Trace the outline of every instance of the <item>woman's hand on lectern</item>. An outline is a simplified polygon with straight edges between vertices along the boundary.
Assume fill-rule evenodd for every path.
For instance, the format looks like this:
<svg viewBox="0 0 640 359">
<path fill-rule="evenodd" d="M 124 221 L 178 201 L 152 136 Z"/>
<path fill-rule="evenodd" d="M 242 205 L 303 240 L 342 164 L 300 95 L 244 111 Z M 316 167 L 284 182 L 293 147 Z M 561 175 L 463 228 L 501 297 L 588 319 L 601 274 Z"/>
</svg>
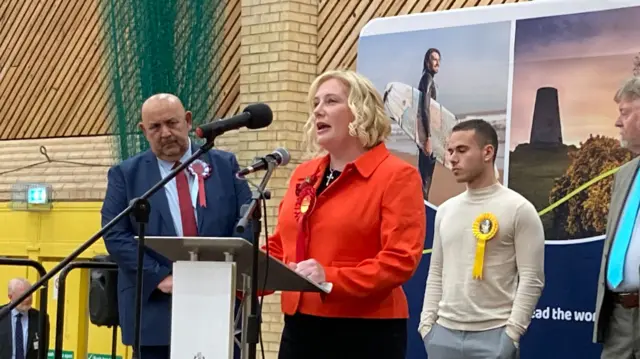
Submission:
<svg viewBox="0 0 640 359">
<path fill-rule="evenodd" d="M 321 264 L 314 259 L 310 259 L 297 263 L 288 263 L 289 267 L 294 270 L 299 274 L 303 276 L 307 277 L 311 280 L 317 283 L 324 283 L 326 278 L 324 269 Z"/>
</svg>

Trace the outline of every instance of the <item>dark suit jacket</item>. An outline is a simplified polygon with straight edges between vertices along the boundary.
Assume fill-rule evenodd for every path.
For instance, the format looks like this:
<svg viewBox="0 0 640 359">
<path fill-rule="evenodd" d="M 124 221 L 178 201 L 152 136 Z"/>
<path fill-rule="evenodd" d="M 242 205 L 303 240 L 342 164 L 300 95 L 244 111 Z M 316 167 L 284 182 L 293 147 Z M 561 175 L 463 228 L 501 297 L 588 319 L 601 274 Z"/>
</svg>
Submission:
<svg viewBox="0 0 640 359">
<path fill-rule="evenodd" d="M 47 314 L 45 329 L 44 340 L 38 335 L 39 325 L 39 310 L 31 308 L 28 313 L 28 330 L 26 359 L 38 359 L 38 350 L 43 350 L 48 351 L 49 333 L 49 318 Z M 13 341 L 14 336 L 12 329 L 12 316 L 10 313 L 9 315 L 0 319 L 0 359 L 12 359 Z M 35 349 L 36 338 L 38 338 L 37 342 L 38 349 Z M 4 304 L 0 309 L 6 306 Z"/>
<path fill-rule="evenodd" d="M 597 285 L 596 312 L 594 330 L 592 339 L 594 343 L 602 343 L 605 337 L 613 305 L 611 298 L 611 292 L 607 289 L 606 278 L 606 273 L 610 249 L 616 233 L 621 213 L 637 171 L 640 165 L 640 156 L 623 165 L 615 175 L 608 215 L 605 241 L 604 241 L 599 278 Z"/>
<path fill-rule="evenodd" d="M 250 240 L 251 230 L 246 231 L 241 235 L 235 233 L 235 226 L 241 215 L 240 211 L 243 204 L 250 202 L 251 193 L 246 181 L 238 180 L 234 174 L 240 169 L 236 159 L 232 153 L 213 149 L 199 158 L 211 165 L 211 176 L 204 180 L 205 185 L 207 206 L 203 209 L 198 202 L 197 212 L 199 236 L 240 236 Z M 110 231 L 104 237 L 105 246 L 111 257 L 119 265 L 118 280 L 118 298 L 119 318 L 122 331 L 122 340 L 125 345 L 134 345 L 136 265 L 137 265 L 137 242 L 134 238 L 138 231 L 138 223 L 131 216 L 122 220 Z M 172 272 L 172 262 L 167 258 L 152 250 L 147 248 L 144 255 L 141 327 L 141 345 L 145 346 L 170 345 L 171 311 L 171 296 L 163 293 L 157 289 L 157 285 Z M 104 226 L 128 206 L 131 200 L 141 195 L 161 180 L 157 157 L 150 151 L 146 151 L 111 168 L 108 172 L 108 185 L 102 209 L 102 226 Z M 176 236 L 169 206 L 164 190 L 160 190 L 150 198 L 150 217 L 145 232 L 145 236 Z M 193 152 L 197 149 L 194 145 Z"/>
</svg>

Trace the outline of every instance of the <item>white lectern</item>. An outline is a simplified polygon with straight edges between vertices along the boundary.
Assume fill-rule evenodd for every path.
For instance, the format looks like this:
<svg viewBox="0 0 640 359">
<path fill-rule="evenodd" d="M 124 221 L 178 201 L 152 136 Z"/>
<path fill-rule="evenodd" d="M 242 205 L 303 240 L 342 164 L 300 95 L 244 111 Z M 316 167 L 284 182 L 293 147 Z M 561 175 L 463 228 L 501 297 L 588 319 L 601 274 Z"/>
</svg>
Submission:
<svg viewBox="0 0 640 359">
<path fill-rule="evenodd" d="M 237 321 L 233 314 L 237 291 L 241 291 L 243 295 L 240 319 L 242 323 L 241 347 L 243 359 L 247 354 L 247 322 L 250 312 L 252 248 L 252 243 L 242 238 L 192 237 L 145 237 L 145 246 L 174 261 L 173 268 L 172 318 L 171 337 L 171 358 L 180 359 L 186 358 L 215 359 L 233 358 L 233 350 Z M 297 274 L 280 261 L 270 256 L 260 248 L 258 262 L 259 290 L 278 291 L 329 292 L 323 286 Z"/>
</svg>

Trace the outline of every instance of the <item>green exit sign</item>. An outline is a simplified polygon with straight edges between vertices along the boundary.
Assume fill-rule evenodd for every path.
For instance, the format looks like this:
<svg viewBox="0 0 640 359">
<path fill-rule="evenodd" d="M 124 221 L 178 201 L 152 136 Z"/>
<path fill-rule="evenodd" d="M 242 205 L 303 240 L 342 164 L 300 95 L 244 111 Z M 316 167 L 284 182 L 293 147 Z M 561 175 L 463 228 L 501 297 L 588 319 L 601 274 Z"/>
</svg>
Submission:
<svg viewBox="0 0 640 359">
<path fill-rule="evenodd" d="M 110 359 L 112 358 L 111 354 L 106 354 L 90 353 L 88 354 L 87 355 L 87 359 Z M 62 351 L 62 359 L 73 359 L 74 357 L 74 352 L 70 351 Z M 55 355 L 54 356 L 55 352 L 54 350 L 49 350 L 48 352 L 47 359 L 54 359 Z M 119 354 L 116 358 L 117 359 L 124 359 Z"/>
<path fill-rule="evenodd" d="M 109 354 L 100 354 L 90 353 L 89 355 L 88 353 L 87 359 L 111 359 L 113 355 Z M 122 359 L 122 356 L 116 356 L 116 359 Z"/>
<path fill-rule="evenodd" d="M 74 352 L 70 351 L 62 351 L 62 359 L 73 359 L 74 357 Z M 47 359 L 53 359 L 55 356 L 55 350 L 49 350 L 48 352 Z"/>
<path fill-rule="evenodd" d="M 46 204 L 49 200 L 48 191 L 47 187 L 43 186 L 39 186 L 33 185 L 35 186 L 30 186 L 27 190 L 27 204 Z"/>
</svg>

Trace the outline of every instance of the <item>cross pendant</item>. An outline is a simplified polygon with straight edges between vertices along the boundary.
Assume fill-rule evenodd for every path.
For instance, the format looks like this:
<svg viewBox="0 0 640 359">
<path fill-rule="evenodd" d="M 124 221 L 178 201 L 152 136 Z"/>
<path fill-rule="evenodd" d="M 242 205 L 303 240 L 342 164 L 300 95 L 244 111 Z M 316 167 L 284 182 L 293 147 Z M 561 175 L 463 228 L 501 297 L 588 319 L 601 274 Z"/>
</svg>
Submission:
<svg viewBox="0 0 640 359">
<path fill-rule="evenodd" d="M 326 186 L 329 186 L 330 182 L 334 179 L 333 175 L 333 171 L 330 171 L 330 173 L 328 177 L 327 178 Z"/>
</svg>

